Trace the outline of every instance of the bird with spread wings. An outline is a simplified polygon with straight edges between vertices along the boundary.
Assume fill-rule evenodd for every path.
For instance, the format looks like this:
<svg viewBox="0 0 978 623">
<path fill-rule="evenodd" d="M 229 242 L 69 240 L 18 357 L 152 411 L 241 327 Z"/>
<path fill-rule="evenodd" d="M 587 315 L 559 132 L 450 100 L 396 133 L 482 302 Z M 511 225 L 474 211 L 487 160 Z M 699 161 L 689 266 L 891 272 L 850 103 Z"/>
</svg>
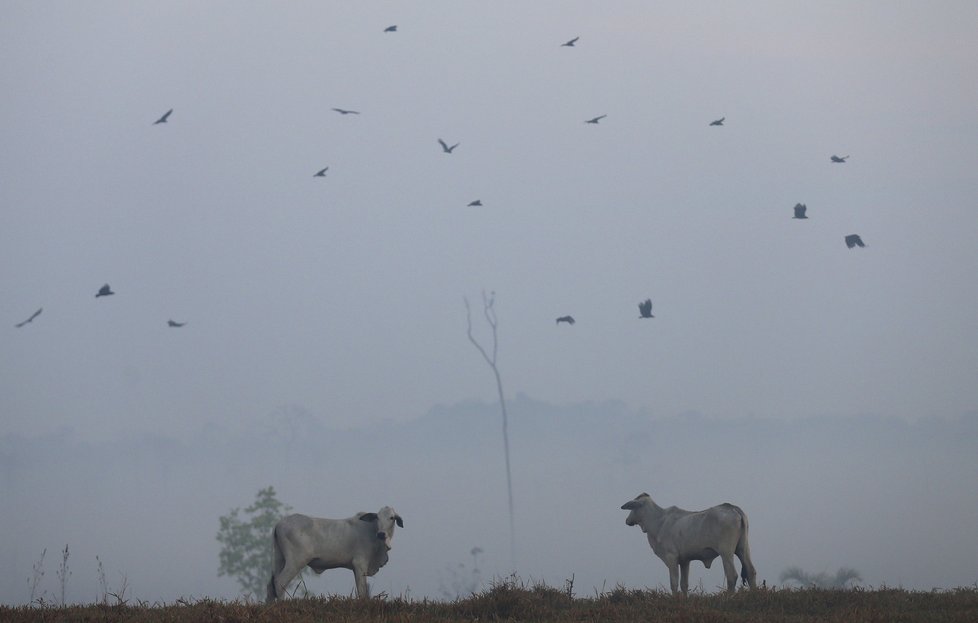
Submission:
<svg viewBox="0 0 978 623">
<path fill-rule="evenodd" d="M 44 308 L 40 308 L 33 313 L 30 317 L 23 321 L 15 325 L 16 328 L 20 328 L 30 323 L 42 313 L 43 309 Z"/>
<path fill-rule="evenodd" d="M 643 302 L 640 302 L 638 305 L 640 312 L 640 318 L 654 318 L 654 315 L 652 313 L 652 303 L 651 299 L 647 299 Z"/>
<path fill-rule="evenodd" d="M 461 144 L 457 142 L 453 145 L 449 146 L 443 139 L 439 138 L 438 142 L 441 146 L 444 153 L 448 153 L 451 154 L 455 148 L 456 148 Z"/>
</svg>

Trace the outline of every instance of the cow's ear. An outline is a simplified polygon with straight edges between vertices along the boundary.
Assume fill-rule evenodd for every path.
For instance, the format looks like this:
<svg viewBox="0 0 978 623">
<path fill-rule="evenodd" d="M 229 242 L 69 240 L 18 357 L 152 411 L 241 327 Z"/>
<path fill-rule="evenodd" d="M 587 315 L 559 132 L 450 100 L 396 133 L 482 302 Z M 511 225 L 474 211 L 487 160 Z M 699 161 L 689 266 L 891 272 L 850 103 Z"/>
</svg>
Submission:
<svg viewBox="0 0 978 623">
<path fill-rule="evenodd" d="M 378 516 L 376 513 L 364 513 L 358 518 L 362 521 L 372 522 L 377 520 Z"/>
<path fill-rule="evenodd" d="M 621 506 L 621 509 L 626 510 L 633 510 L 638 508 L 639 504 L 636 500 L 632 500 L 628 502 Z"/>
<path fill-rule="evenodd" d="M 394 518 L 397 525 L 402 528 L 404 526 L 402 517 L 396 514 Z"/>
</svg>

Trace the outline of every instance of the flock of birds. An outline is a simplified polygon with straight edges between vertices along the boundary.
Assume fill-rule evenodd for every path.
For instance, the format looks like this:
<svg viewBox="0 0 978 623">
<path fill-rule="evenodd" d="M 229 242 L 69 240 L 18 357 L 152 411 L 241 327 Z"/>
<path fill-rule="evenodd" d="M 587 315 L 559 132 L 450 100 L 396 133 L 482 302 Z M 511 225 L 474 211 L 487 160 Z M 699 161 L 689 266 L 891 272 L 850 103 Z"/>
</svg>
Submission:
<svg viewBox="0 0 978 623">
<path fill-rule="evenodd" d="M 32 323 L 44 311 L 42 306 L 26 319 L 14 325 L 17 328 L 21 328 L 28 324 Z M 116 294 L 111 288 L 110 284 L 103 284 L 95 294 L 95 298 L 111 296 Z M 173 328 L 179 328 L 185 326 L 187 322 L 179 322 L 169 319 L 166 325 Z M 164 115 L 161 121 L 155 123 L 165 122 L 165 118 L 172 113 L 172 109 Z"/>
<path fill-rule="evenodd" d="M 640 319 L 654 318 L 651 299 L 647 299 L 638 303 Z M 847 248 L 862 247 L 866 246 L 858 234 L 850 234 L 843 237 Z M 444 140 L 438 137 L 437 141 L 444 153 L 451 154 L 459 147 L 460 141 L 450 145 Z M 794 207 L 794 219 L 808 219 L 806 205 L 798 202 Z M 37 310 L 26 319 L 14 325 L 17 329 L 33 322 L 43 311 L 43 307 Z M 114 295 L 109 284 L 105 284 L 96 292 L 95 298 Z M 172 107 L 156 120 L 152 125 L 166 124 L 174 111 Z M 342 116 L 362 114 L 356 110 L 334 107 L 331 109 Z M 556 324 L 565 323 L 569 325 L 575 324 L 575 320 L 570 314 L 556 318 Z M 830 158 L 831 163 L 844 164 L 849 159 L 849 155 L 841 156 L 833 154 Z M 598 125 L 600 121 L 606 118 L 606 113 L 584 120 L 585 124 Z M 561 47 L 574 47 L 581 37 L 577 36 L 559 45 Z M 178 328 L 185 326 L 187 322 L 178 322 L 171 319 L 167 321 L 167 327 Z M 712 127 L 724 126 L 725 116 L 712 121 L 708 125 Z M 325 166 L 312 176 L 322 178 L 326 177 L 329 166 Z M 467 203 L 467 207 L 479 207 L 484 206 L 480 198 Z M 390 25 L 384 29 L 384 33 L 397 33 L 397 25 Z"/>
</svg>

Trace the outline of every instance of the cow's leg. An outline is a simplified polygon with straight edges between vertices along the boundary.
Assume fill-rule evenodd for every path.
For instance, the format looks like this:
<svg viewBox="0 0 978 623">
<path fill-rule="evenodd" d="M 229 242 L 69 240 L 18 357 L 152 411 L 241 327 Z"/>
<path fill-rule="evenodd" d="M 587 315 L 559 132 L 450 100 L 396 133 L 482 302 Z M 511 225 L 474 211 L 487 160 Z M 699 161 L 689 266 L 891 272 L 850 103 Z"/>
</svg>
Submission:
<svg viewBox="0 0 978 623">
<path fill-rule="evenodd" d="M 356 593 L 358 598 L 365 598 L 369 597 L 369 588 L 366 577 L 365 569 L 360 565 L 354 563 L 353 570 L 355 577 L 355 583 Z"/>
<path fill-rule="evenodd" d="M 749 548 L 743 548 L 736 553 L 741 563 L 741 576 L 753 590 L 756 586 L 756 571 L 753 565 L 750 557 Z"/>
<path fill-rule="evenodd" d="M 679 587 L 679 566 L 678 561 L 672 558 L 664 560 L 669 571 L 670 581 L 670 587 L 672 594 L 677 594 Z"/>
<path fill-rule="evenodd" d="M 721 553 L 721 557 L 723 565 L 724 573 L 726 578 L 728 591 L 732 592 L 736 590 L 736 586 L 738 577 L 733 560 L 734 556 L 730 553 Z"/>
<path fill-rule="evenodd" d="M 684 595 L 688 595 L 688 588 L 689 572 L 690 560 L 684 560 L 679 563 L 680 565 L 681 585 L 681 589 Z"/>
<path fill-rule="evenodd" d="M 290 582 L 298 575 L 302 568 L 306 566 L 307 562 L 303 561 L 301 565 L 296 561 L 286 558 L 282 569 L 275 573 L 272 579 L 276 598 L 282 598 L 286 595 L 286 590 Z"/>
</svg>

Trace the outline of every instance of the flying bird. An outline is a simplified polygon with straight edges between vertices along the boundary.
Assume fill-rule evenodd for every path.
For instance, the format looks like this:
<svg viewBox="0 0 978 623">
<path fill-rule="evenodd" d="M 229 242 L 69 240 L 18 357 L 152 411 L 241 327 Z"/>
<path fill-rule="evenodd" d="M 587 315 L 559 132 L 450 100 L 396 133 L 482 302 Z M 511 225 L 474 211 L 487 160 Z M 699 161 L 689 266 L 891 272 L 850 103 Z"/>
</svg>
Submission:
<svg viewBox="0 0 978 623">
<path fill-rule="evenodd" d="M 20 328 L 32 322 L 37 317 L 42 313 L 43 309 L 44 308 L 40 308 L 33 313 L 30 317 L 23 321 L 15 325 L 16 328 Z"/>
<path fill-rule="evenodd" d="M 448 146 L 446 142 L 439 137 L 438 142 L 442 148 L 444 153 L 448 153 L 451 154 L 455 148 L 459 146 L 460 143 L 456 143 L 452 146 Z"/>
<path fill-rule="evenodd" d="M 556 319 L 556 324 L 564 322 L 570 325 L 574 325 L 575 321 L 573 317 L 569 315 L 565 316 L 561 316 Z"/>
<path fill-rule="evenodd" d="M 483 205 L 480 199 L 477 199 L 467 204 L 468 207 L 478 206 L 482 206 Z"/>
<path fill-rule="evenodd" d="M 168 117 L 172 114 L 173 110 L 172 108 L 171 108 L 157 120 L 154 122 L 154 126 L 156 124 L 166 123 L 168 119 Z"/>
<path fill-rule="evenodd" d="M 643 302 L 640 302 L 638 305 L 640 312 L 640 318 L 654 318 L 654 315 L 652 313 L 652 303 L 651 299 L 647 299 Z"/>
<path fill-rule="evenodd" d="M 713 121 L 708 125 L 712 126 L 723 126 L 725 119 L 725 117 L 720 117 L 722 118 Z"/>
<path fill-rule="evenodd" d="M 344 116 L 347 115 L 352 114 L 359 115 L 360 113 L 359 111 L 343 109 L 339 108 L 332 108 L 332 110 L 337 112 Z"/>
<path fill-rule="evenodd" d="M 560 45 L 562 46 L 559 47 L 575 47 L 575 43 L 579 40 L 580 37 L 578 36 Z"/>
<path fill-rule="evenodd" d="M 832 155 L 830 158 L 831 162 L 836 163 L 845 163 L 846 161 L 850 156 L 848 155 L 841 157 L 840 157 L 836 155 Z"/>
<path fill-rule="evenodd" d="M 384 32 L 396 32 L 397 30 L 397 25 L 391 25 L 384 29 Z"/>
<path fill-rule="evenodd" d="M 797 203 L 794 207 L 794 219 L 807 219 L 806 213 L 807 207 L 805 204 Z"/>
<path fill-rule="evenodd" d="M 95 296 L 97 298 L 103 296 L 109 296 L 115 294 L 111 289 L 109 284 L 104 284 L 99 290 Z"/>
<path fill-rule="evenodd" d="M 186 325 L 186 322 L 177 322 L 171 319 L 167 321 L 167 323 L 169 327 L 177 328 L 182 327 Z"/>
<path fill-rule="evenodd" d="M 602 115 L 586 120 L 585 123 L 590 124 L 598 124 L 600 120 L 606 117 L 607 117 L 606 113 L 605 115 Z"/>
<path fill-rule="evenodd" d="M 320 170 L 316 173 L 315 172 L 314 177 L 325 177 L 326 173 L 329 168 L 328 166 Z"/>
<path fill-rule="evenodd" d="M 845 237 L 845 242 L 848 248 L 851 249 L 857 246 L 862 248 L 866 246 L 858 234 L 851 234 L 846 236 Z"/>
</svg>

